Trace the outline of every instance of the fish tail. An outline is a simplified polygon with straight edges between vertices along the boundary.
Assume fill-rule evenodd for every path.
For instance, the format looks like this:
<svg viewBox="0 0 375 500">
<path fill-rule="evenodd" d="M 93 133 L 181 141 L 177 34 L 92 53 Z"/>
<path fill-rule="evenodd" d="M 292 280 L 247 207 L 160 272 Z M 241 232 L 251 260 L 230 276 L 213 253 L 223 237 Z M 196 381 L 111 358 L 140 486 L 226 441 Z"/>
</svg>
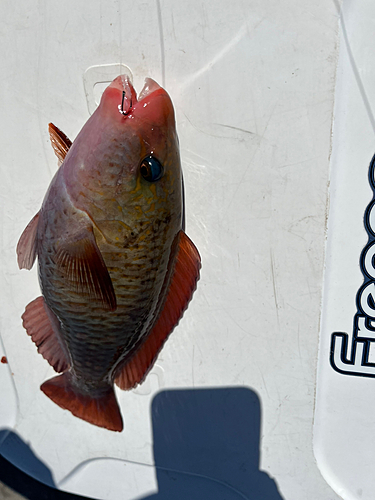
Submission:
<svg viewBox="0 0 375 500">
<path fill-rule="evenodd" d="M 109 430 L 121 432 L 123 429 L 123 423 L 120 411 L 113 388 L 109 386 L 107 392 L 97 397 L 93 397 L 79 392 L 72 383 L 70 372 L 66 372 L 61 375 L 48 380 L 41 385 L 41 390 L 53 401 L 62 408 L 70 411 L 73 415 L 86 421 L 94 425 L 105 428 Z"/>
</svg>

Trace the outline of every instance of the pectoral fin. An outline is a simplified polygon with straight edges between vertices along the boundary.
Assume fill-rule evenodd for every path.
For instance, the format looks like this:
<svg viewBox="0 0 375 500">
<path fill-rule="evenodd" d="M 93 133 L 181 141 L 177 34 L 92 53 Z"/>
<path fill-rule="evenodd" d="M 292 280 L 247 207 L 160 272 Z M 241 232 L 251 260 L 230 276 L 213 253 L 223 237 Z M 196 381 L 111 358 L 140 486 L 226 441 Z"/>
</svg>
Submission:
<svg viewBox="0 0 375 500">
<path fill-rule="evenodd" d="M 51 144 L 57 157 L 59 161 L 59 166 L 61 165 L 65 158 L 72 144 L 69 138 L 59 129 L 51 122 L 48 127 L 50 138 Z"/>
<path fill-rule="evenodd" d="M 147 374 L 152 368 L 162 347 L 181 318 L 189 303 L 196 288 L 196 284 L 199 279 L 199 271 L 201 267 L 201 262 L 199 253 L 194 244 L 183 231 L 181 231 L 179 245 L 176 258 L 175 268 L 171 280 L 164 306 L 156 323 L 145 341 L 127 364 L 121 368 L 116 377 L 115 382 L 120 388 L 124 390 L 133 388 L 144 380 Z"/>
<path fill-rule="evenodd" d="M 62 271 L 71 287 L 78 292 L 89 296 L 91 300 L 101 302 L 105 308 L 114 311 L 116 308 L 116 298 L 111 278 L 95 239 L 92 229 L 88 229 L 69 241 L 64 241 L 59 247 L 57 251 L 57 266 Z"/>
<path fill-rule="evenodd" d="M 38 225 L 39 215 L 39 211 L 33 218 L 27 226 L 23 232 L 18 242 L 16 250 L 17 256 L 18 265 L 20 269 L 31 269 L 35 261 L 37 253 L 37 240 L 36 240 Z"/>
</svg>

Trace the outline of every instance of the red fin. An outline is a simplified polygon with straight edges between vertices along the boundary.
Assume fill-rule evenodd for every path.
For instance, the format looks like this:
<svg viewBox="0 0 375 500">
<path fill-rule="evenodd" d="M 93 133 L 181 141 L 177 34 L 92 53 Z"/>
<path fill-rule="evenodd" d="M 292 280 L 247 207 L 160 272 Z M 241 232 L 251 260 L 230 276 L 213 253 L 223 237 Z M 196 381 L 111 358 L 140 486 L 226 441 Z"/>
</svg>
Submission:
<svg viewBox="0 0 375 500">
<path fill-rule="evenodd" d="M 43 383 L 41 389 L 49 398 L 62 408 L 70 411 L 73 415 L 94 425 L 105 428 L 109 430 L 121 432 L 123 429 L 123 424 L 121 415 L 114 391 L 112 387 L 103 395 L 97 398 L 79 393 L 71 382 L 71 377 L 69 372 L 53 378 Z"/>
<path fill-rule="evenodd" d="M 143 381 L 155 362 L 158 355 L 167 339 L 182 316 L 187 307 L 196 288 L 196 285 L 199 278 L 199 272 L 201 265 L 200 256 L 198 251 L 193 243 L 183 231 L 181 231 L 179 245 L 174 272 L 170 284 L 164 307 L 160 314 L 157 322 L 152 329 L 148 337 L 128 363 L 124 366 L 116 377 L 115 382 L 121 389 L 126 390 L 131 389 Z"/>
<path fill-rule="evenodd" d="M 69 138 L 59 129 L 51 122 L 48 127 L 50 138 L 51 144 L 57 157 L 59 161 L 59 166 L 63 162 L 72 144 Z"/>
<path fill-rule="evenodd" d="M 18 265 L 20 269 L 31 269 L 35 261 L 37 253 L 37 243 L 36 238 L 38 225 L 39 215 L 39 211 L 29 223 L 23 232 L 19 240 L 16 248 Z"/>
<path fill-rule="evenodd" d="M 64 273 L 74 289 L 79 292 L 87 295 L 93 300 L 101 302 L 104 307 L 112 311 L 116 310 L 116 298 L 111 278 L 108 271 L 100 251 L 96 243 L 92 230 L 88 230 L 81 236 L 77 236 L 69 242 L 62 243 L 57 253 L 57 265 Z"/>
<path fill-rule="evenodd" d="M 45 302 L 43 297 L 39 297 L 27 305 L 24 314 L 22 315 L 23 325 L 27 332 L 31 337 L 32 341 L 36 344 L 38 351 L 49 363 L 57 372 L 62 372 L 67 370 L 70 366 L 68 359 L 58 339 L 59 331 L 59 324 L 58 320 L 52 311 L 48 307 Z"/>
</svg>

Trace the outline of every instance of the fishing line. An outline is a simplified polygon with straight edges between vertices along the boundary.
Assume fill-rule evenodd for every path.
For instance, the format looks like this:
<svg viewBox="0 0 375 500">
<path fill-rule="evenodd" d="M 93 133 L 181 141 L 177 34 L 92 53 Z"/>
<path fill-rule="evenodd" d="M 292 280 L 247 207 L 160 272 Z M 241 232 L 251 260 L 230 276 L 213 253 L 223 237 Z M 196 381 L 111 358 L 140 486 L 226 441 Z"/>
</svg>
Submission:
<svg viewBox="0 0 375 500">
<path fill-rule="evenodd" d="M 366 90 L 359 71 L 356 62 L 355 57 L 351 48 L 351 47 L 344 17 L 344 12 L 343 7 L 341 7 L 337 0 L 333 0 L 339 15 L 341 24 L 344 41 L 352 70 L 360 93 L 372 128 L 375 133 L 375 119 L 372 111 L 371 104 L 367 95 Z"/>
<path fill-rule="evenodd" d="M 158 18 L 159 36 L 160 41 L 161 59 L 161 65 L 162 81 L 162 85 L 165 89 L 165 56 L 164 37 L 163 33 L 162 14 L 161 9 L 160 0 L 156 0 L 157 14 Z"/>
<path fill-rule="evenodd" d="M 119 52 L 120 70 L 120 74 L 122 77 L 125 73 L 122 62 L 122 25 L 121 6 L 121 0 L 117 0 L 118 7 L 119 23 Z"/>
</svg>

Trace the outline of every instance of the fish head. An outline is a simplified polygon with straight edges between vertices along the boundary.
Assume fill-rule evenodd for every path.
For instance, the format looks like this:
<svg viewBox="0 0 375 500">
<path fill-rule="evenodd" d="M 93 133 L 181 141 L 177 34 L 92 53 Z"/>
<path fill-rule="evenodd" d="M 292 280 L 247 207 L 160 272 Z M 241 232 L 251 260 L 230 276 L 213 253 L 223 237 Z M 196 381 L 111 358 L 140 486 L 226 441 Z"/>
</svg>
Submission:
<svg viewBox="0 0 375 500">
<path fill-rule="evenodd" d="M 174 109 L 169 94 L 151 78 L 146 78 L 143 89 L 138 96 L 130 80 L 125 76 L 119 76 L 107 88 L 103 94 L 98 112 L 105 116 L 104 120 L 107 124 L 107 131 L 111 131 L 112 136 L 119 147 L 117 154 L 122 157 L 122 171 L 121 178 L 117 178 L 117 195 L 124 200 L 122 205 L 132 218 L 151 221 L 156 218 L 165 218 L 169 220 L 173 215 L 181 220 L 182 175 L 181 171 L 178 139 L 176 129 Z"/>
<path fill-rule="evenodd" d="M 155 157 L 164 168 L 164 175 L 172 169 L 174 174 L 178 174 L 180 169 L 179 154 L 179 147 L 176 128 L 173 104 L 167 92 L 150 78 L 146 78 L 145 84 L 138 97 L 130 80 L 125 76 L 118 76 L 103 93 L 100 105 L 97 111 L 101 118 L 106 124 L 107 131 L 120 142 L 124 144 L 125 161 L 127 173 L 134 176 L 140 168 L 143 159 L 151 156 Z"/>
<path fill-rule="evenodd" d="M 167 92 L 156 82 L 150 78 L 146 78 L 144 86 L 138 96 L 129 78 L 125 75 L 120 75 L 106 88 L 102 96 L 99 108 L 105 113 L 113 114 L 112 118 L 120 124 L 125 124 L 125 119 L 136 120 L 143 120 L 163 128 L 175 128 L 174 110 L 172 102 Z M 137 128 L 138 125 L 131 123 L 127 123 L 127 126 Z"/>
<path fill-rule="evenodd" d="M 107 239 L 114 240 L 108 233 L 111 224 L 104 225 L 105 220 L 110 221 L 122 219 L 126 226 L 133 228 L 138 224 L 146 226 L 162 220 L 169 221 L 175 228 L 174 233 L 181 228 L 182 212 L 182 179 L 178 141 L 173 104 L 167 92 L 150 78 L 146 79 L 144 87 L 138 96 L 130 80 L 125 76 L 119 76 L 105 89 L 98 107 L 75 140 L 66 160 L 67 181 L 72 199 L 79 199 L 78 204 L 88 212 L 106 234 Z M 82 190 L 83 185 L 89 192 Z M 70 167 L 72 172 L 68 173 Z"/>
</svg>

